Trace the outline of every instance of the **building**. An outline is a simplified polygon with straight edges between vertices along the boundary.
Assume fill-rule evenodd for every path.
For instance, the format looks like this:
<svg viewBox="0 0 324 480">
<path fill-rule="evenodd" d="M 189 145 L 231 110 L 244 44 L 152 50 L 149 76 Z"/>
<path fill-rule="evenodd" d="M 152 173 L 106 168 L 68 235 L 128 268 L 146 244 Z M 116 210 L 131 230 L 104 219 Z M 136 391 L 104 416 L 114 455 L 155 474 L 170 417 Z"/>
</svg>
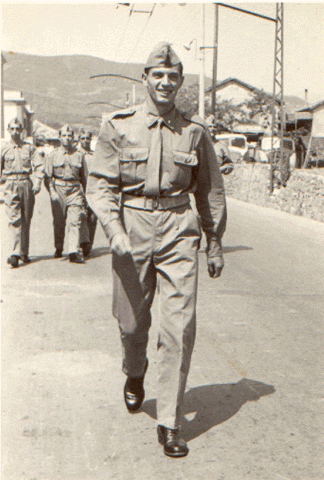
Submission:
<svg viewBox="0 0 324 480">
<path fill-rule="evenodd" d="M 217 100 L 221 102 L 224 101 L 231 101 L 234 105 L 238 105 L 246 101 L 251 100 L 253 93 L 258 89 L 234 77 L 230 77 L 226 79 L 217 83 L 216 90 L 217 96 Z M 211 94 L 212 90 L 212 86 L 206 90 L 206 95 Z"/>
<path fill-rule="evenodd" d="M 3 92 L 3 131 L 4 137 L 7 141 L 10 137 L 7 127 L 8 123 L 14 118 L 18 118 L 22 124 L 24 128 L 23 136 L 26 137 L 32 136 L 33 130 L 33 116 L 34 112 L 31 110 L 30 106 L 22 95 L 22 91 L 5 89 Z"/>
<path fill-rule="evenodd" d="M 298 114 L 300 112 L 307 112 L 311 114 L 312 118 L 312 137 L 317 137 L 324 138 L 324 100 L 322 100 L 310 106 L 298 110 Z"/>
</svg>

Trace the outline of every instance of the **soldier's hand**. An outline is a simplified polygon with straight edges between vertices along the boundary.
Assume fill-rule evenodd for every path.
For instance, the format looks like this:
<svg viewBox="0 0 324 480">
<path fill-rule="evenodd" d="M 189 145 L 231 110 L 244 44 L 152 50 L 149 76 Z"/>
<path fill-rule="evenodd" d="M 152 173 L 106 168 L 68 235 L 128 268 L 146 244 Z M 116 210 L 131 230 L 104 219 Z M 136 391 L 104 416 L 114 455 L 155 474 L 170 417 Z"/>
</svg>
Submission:
<svg viewBox="0 0 324 480">
<path fill-rule="evenodd" d="M 114 236 L 111 241 L 110 247 L 112 251 L 113 252 L 119 255 L 124 255 L 131 252 L 131 247 L 129 239 L 126 233 L 119 233 L 115 235 Z"/>
<path fill-rule="evenodd" d="M 207 258 L 207 263 L 209 276 L 212 278 L 216 278 L 220 276 L 223 268 L 224 266 L 224 261 L 222 256 L 216 256 L 218 257 L 213 257 Z"/>
<path fill-rule="evenodd" d="M 41 188 L 41 186 L 39 185 L 34 184 L 32 189 L 34 194 L 35 195 L 36 195 L 40 192 Z"/>
<path fill-rule="evenodd" d="M 51 193 L 50 191 L 50 197 L 52 201 L 59 201 L 60 198 L 58 193 L 56 191 L 52 191 Z"/>
</svg>

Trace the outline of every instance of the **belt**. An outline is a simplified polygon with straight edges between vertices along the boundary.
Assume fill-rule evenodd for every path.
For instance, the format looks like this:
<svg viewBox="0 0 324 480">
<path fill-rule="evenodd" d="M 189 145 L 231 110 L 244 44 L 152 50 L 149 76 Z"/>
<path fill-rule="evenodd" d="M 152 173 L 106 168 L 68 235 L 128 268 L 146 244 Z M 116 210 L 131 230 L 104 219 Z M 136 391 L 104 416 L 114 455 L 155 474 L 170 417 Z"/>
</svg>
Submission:
<svg viewBox="0 0 324 480">
<path fill-rule="evenodd" d="M 147 196 L 138 196 L 126 194 L 122 194 L 122 202 L 123 206 L 132 208 L 152 211 L 157 210 L 167 210 L 172 209 L 189 204 L 189 195 L 185 194 L 178 196 L 169 197 Z"/>
<path fill-rule="evenodd" d="M 56 178 L 54 176 L 54 181 L 55 185 L 62 186 L 67 186 L 80 185 L 80 184 L 79 180 L 67 180 Z"/>
<path fill-rule="evenodd" d="M 17 173 L 13 174 L 5 174 L 6 179 L 13 180 L 25 180 L 30 178 L 30 177 L 28 173 Z"/>
</svg>

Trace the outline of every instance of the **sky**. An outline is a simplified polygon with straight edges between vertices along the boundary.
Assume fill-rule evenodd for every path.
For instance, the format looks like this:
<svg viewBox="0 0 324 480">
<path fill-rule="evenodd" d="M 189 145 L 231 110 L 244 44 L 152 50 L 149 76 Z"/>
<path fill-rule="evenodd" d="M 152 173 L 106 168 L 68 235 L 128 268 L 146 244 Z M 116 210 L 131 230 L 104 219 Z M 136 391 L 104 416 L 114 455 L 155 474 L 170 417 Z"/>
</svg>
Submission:
<svg viewBox="0 0 324 480">
<path fill-rule="evenodd" d="M 154 44 L 162 40 L 170 41 L 182 60 L 186 73 L 199 73 L 201 67 L 199 46 L 212 47 L 214 40 L 215 10 L 212 3 L 134 3 L 131 16 L 129 6 L 108 2 L 103 3 L 89 2 L 5 2 L 1 3 L 1 50 L 48 56 L 77 54 L 89 55 L 119 62 L 144 63 Z M 274 22 L 219 6 L 218 23 L 217 80 L 223 80 L 229 77 L 234 77 L 271 93 L 273 89 L 275 26 Z M 284 2 L 284 94 L 305 98 L 305 89 L 307 89 L 309 103 L 324 99 L 324 2 L 305 3 Z M 273 18 L 276 14 L 275 2 L 227 3 L 228 4 Z M 205 76 L 212 77 L 213 48 L 205 48 Z M 191 42 L 191 47 L 189 51 L 183 47 Z"/>
</svg>

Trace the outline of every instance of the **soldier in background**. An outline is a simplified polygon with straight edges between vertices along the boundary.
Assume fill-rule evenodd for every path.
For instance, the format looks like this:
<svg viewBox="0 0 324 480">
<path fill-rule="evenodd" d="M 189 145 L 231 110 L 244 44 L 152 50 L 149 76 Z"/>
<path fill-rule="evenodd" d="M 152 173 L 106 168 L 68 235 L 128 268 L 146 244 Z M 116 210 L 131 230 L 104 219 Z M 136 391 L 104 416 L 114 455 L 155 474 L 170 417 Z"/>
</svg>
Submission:
<svg viewBox="0 0 324 480">
<path fill-rule="evenodd" d="M 82 222 L 81 230 L 81 234 L 80 245 L 83 251 L 85 257 L 89 255 L 91 251 L 93 245 L 94 239 L 97 223 L 97 217 L 91 208 L 87 206 L 86 222 Z M 87 169 L 87 174 L 89 172 L 93 158 L 93 153 L 94 153 L 91 149 L 92 132 L 89 130 L 81 129 L 79 137 L 80 144 L 78 149 L 84 156 Z M 87 242 L 88 237 L 89 241 Z"/>
<path fill-rule="evenodd" d="M 61 259 L 64 245 L 65 227 L 67 227 L 68 250 L 70 262 L 77 263 L 84 263 L 83 255 L 79 247 L 80 243 L 81 224 L 82 218 L 86 216 L 86 202 L 84 193 L 86 185 L 86 168 L 84 155 L 77 150 L 74 137 L 74 131 L 70 126 L 66 125 L 59 132 L 59 137 L 61 142 L 61 146 L 54 150 L 48 155 L 46 171 L 46 179 L 50 196 L 53 216 L 55 250 L 54 257 Z"/>
<path fill-rule="evenodd" d="M 38 154 L 36 148 L 32 145 L 22 140 L 21 136 L 23 129 L 21 122 L 16 118 L 9 122 L 8 128 L 11 138 L 9 142 L 5 142 L 1 149 L 1 160 L 0 175 L 5 180 L 4 195 L 4 200 L 6 207 L 6 212 L 9 218 L 9 226 L 12 242 L 12 249 L 7 261 L 13 268 L 18 268 L 20 258 L 24 264 L 30 263 L 29 252 L 29 242 L 30 226 L 34 208 L 35 200 L 35 195 L 39 193 L 45 169 L 42 156 Z M 33 172 L 33 179 L 30 178 Z"/>
</svg>

